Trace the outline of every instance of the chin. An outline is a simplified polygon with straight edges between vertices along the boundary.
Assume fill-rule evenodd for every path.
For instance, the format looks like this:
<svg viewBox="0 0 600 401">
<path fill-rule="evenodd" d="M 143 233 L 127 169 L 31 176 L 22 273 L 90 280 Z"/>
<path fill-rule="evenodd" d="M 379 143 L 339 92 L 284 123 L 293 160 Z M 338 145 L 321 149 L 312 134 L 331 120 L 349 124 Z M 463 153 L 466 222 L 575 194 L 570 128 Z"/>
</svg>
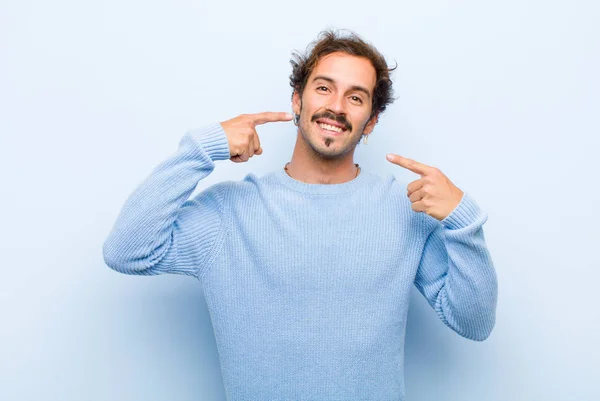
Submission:
<svg viewBox="0 0 600 401">
<path fill-rule="evenodd" d="M 335 159 L 341 157 L 345 155 L 354 148 L 348 144 L 340 146 L 340 144 L 333 143 L 328 148 L 324 143 L 325 140 L 321 138 L 317 138 L 316 141 L 309 141 L 311 148 L 322 157 L 326 159 Z"/>
<path fill-rule="evenodd" d="M 353 135 L 353 131 L 345 131 L 339 134 L 328 135 L 327 133 L 324 134 L 321 128 L 315 124 L 317 128 L 313 130 L 314 126 L 309 126 L 309 130 L 305 131 L 303 128 L 300 130 L 304 140 L 314 152 L 324 159 L 335 159 L 345 155 L 353 149 L 357 145 L 358 138 L 356 142 L 351 141 L 347 143 L 348 137 Z M 329 147 L 324 144 L 329 138 L 332 142 Z"/>
</svg>

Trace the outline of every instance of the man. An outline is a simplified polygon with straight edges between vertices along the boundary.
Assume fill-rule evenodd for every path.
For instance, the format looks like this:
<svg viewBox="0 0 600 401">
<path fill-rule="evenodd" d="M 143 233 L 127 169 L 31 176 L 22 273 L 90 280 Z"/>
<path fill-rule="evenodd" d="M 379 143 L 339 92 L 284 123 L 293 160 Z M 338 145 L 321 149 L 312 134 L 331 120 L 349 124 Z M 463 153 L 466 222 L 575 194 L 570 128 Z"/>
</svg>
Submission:
<svg viewBox="0 0 600 401">
<path fill-rule="evenodd" d="M 454 185 L 439 169 L 396 155 L 388 155 L 389 161 L 420 175 L 405 187 L 391 176 L 381 177 L 352 162 L 356 144 L 372 132 L 379 115 L 392 100 L 388 67 L 380 53 L 356 35 L 342 36 L 335 32 L 324 32 L 305 54 L 295 56 L 291 78 L 294 115 L 271 112 L 243 115 L 184 134 L 177 153 L 160 164 L 127 200 L 103 248 L 105 261 L 111 268 L 126 274 L 154 275 L 167 273 L 191 275 L 201 281 L 214 328 L 226 393 L 230 400 L 403 400 L 405 395 L 403 374 L 404 342 L 410 289 L 414 283 L 445 324 L 463 337 L 478 341 L 486 339 L 494 327 L 497 292 L 496 275 L 481 227 L 488 218 L 472 198 Z M 188 200 L 199 181 L 211 173 L 219 160 L 242 162 L 263 152 L 255 128 L 262 123 L 292 121 L 298 126 L 296 143 L 290 163 L 260 178 L 250 172 L 242 181 L 219 182 Z"/>
</svg>

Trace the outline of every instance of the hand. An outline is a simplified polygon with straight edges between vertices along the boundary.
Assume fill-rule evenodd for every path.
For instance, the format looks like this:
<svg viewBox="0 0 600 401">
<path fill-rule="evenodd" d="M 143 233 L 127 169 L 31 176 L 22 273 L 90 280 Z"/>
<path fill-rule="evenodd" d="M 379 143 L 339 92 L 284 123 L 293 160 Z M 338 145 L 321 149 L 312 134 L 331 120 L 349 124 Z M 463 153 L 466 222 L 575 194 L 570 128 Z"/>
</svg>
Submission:
<svg viewBox="0 0 600 401">
<path fill-rule="evenodd" d="M 264 112 L 255 114 L 244 114 L 220 123 L 227 137 L 230 151 L 230 159 L 234 162 L 245 162 L 254 155 L 258 155 L 262 154 L 259 138 L 255 129 L 256 125 L 264 124 L 268 122 L 274 122 L 289 121 L 293 119 L 293 114 L 282 112 Z"/>
<path fill-rule="evenodd" d="M 438 169 L 398 155 L 388 154 L 387 160 L 422 176 L 421 178 L 408 184 L 407 189 L 407 195 L 412 203 L 412 209 L 416 212 L 423 212 L 441 221 L 447 217 L 459 204 L 463 196 L 464 192 L 457 187 Z"/>
</svg>

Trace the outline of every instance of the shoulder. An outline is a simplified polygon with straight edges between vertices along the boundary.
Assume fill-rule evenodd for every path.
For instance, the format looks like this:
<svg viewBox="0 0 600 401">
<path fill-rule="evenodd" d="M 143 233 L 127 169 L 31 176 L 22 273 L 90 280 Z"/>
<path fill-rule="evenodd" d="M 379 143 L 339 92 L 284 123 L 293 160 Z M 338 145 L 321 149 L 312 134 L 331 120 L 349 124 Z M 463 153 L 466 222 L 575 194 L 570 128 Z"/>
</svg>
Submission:
<svg viewBox="0 0 600 401">
<path fill-rule="evenodd" d="M 254 196 L 258 195 L 261 192 L 265 192 L 265 177 L 254 173 L 247 173 L 242 180 L 231 180 L 223 181 L 213 185 L 214 189 L 221 191 L 224 195 L 227 201 L 234 201 L 239 200 L 246 201 Z"/>
<path fill-rule="evenodd" d="M 369 175 L 369 179 L 367 180 L 369 188 L 375 194 L 379 193 L 384 196 L 388 196 L 397 200 L 399 199 L 406 198 L 407 187 L 408 183 L 399 180 L 392 174 L 386 174 L 366 173 Z"/>
<path fill-rule="evenodd" d="M 427 234 L 440 225 L 439 221 L 422 212 L 417 212 L 412 209 L 412 203 L 409 198 L 407 189 L 409 182 L 397 178 L 392 174 L 378 175 L 372 174 L 377 177 L 373 179 L 373 189 L 372 194 L 382 207 L 390 207 L 394 212 L 398 219 L 404 223 L 401 224 L 416 233 L 423 233 Z M 377 188 L 381 189 L 378 192 Z"/>
<path fill-rule="evenodd" d="M 262 176 L 255 173 L 247 173 L 242 180 L 226 180 L 217 182 L 205 188 L 200 194 L 214 196 L 227 201 L 238 199 L 246 199 L 250 196 L 266 190 L 272 180 L 273 173 L 268 173 Z"/>
</svg>

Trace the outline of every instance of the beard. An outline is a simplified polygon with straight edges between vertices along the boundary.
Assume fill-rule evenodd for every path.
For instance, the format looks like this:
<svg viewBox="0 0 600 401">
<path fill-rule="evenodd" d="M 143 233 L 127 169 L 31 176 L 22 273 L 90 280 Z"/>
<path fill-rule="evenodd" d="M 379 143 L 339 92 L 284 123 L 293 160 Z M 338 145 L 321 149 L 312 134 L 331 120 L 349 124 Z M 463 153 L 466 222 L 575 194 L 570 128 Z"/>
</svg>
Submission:
<svg viewBox="0 0 600 401">
<path fill-rule="evenodd" d="M 322 159 L 333 160 L 340 158 L 352 151 L 358 144 L 367 123 L 355 130 L 350 122 L 342 115 L 338 116 L 331 112 L 327 111 L 315 114 L 311 117 L 306 116 L 302 119 L 302 107 L 300 111 L 301 118 L 298 126 L 304 141 L 315 154 Z M 345 130 L 338 134 L 328 134 L 321 129 L 315 120 L 327 118 L 343 125 Z"/>
</svg>

